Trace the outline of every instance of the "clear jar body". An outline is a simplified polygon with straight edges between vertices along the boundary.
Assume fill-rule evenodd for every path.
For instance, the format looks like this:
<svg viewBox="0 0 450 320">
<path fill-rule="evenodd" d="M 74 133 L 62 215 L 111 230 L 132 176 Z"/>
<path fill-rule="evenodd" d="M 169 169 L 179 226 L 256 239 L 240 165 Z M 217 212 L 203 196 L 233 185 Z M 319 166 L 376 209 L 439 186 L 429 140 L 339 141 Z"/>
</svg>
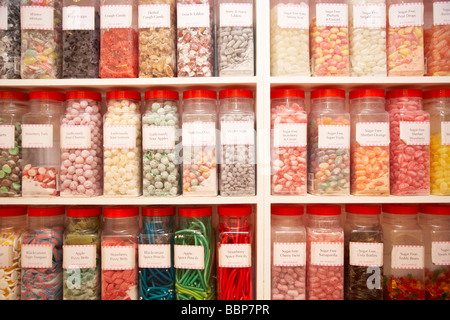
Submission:
<svg viewBox="0 0 450 320">
<path fill-rule="evenodd" d="M 0 50 L 0 79 L 20 79 L 21 44 L 21 33 L 19 25 L 20 25 L 20 0 L 15 0 L 13 1 L 7 0 L 0 1 L 0 6 L 5 7 L 6 13 L 6 21 L 3 26 L 5 29 L 0 29 L 0 38 L 4 42 Z"/>
</svg>

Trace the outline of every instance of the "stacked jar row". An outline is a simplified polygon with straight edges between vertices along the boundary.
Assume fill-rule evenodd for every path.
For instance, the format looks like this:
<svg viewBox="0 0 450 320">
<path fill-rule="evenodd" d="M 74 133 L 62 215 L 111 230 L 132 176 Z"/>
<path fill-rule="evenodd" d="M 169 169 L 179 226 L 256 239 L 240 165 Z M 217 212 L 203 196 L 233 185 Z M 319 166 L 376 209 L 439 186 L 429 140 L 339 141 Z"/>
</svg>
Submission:
<svg viewBox="0 0 450 320">
<path fill-rule="evenodd" d="M 341 205 L 307 205 L 305 219 L 303 207 L 299 205 L 273 204 L 271 214 L 272 243 L 271 278 L 271 298 L 275 300 L 425 300 L 450 300 L 450 261 L 448 253 L 450 248 L 450 207 L 446 204 L 426 204 L 422 205 L 396 204 L 372 205 L 347 204 L 343 215 Z"/>
<path fill-rule="evenodd" d="M 278 76 L 389 76 L 450 76 L 449 59 L 450 31 L 448 13 L 450 2 L 437 0 L 424 1 L 419 0 L 271 0 L 271 76 Z"/>
<path fill-rule="evenodd" d="M 171 90 L 152 90 L 145 92 L 145 109 L 141 112 L 141 93 L 136 91 L 110 91 L 106 93 L 106 111 L 102 117 L 101 93 L 89 91 L 70 91 L 65 94 L 51 91 L 34 91 L 29 94 L 10 91 L 0 91 L 2 136 L 0 140 L 1 153 L 0 190 L 1 196 L 119 196 L 214 196 L 250 196 L 256 194 L 255 125 L 253 91 L 244 89 L 226 89 L 219 92 L 208 90 L 186 90 L 181 101 L 178 92 Z"/>
<path fill-rule="evenodd" d="M 0 37 L 5 44 L 0 49 L 0 78 L 45 79 L 72 78 L 124 78 L 183 77 L 238 76 L 254 76 L 254 15 L 253 0 L 218 0 L 216 10 L 214 0 L 160 0 L 106 1 L 90 0 L 82 2 L 71 0 L 40 1 L 34 0 L 5 0 L 0 3 L 2 15 L 0 27 Z"/>
<path fill-rule="evenodd" d="M 0 300 L 207 300 L 254 300 L 254 252 L 252 219 L 253 207 L 249 205 L 221 205 L 214 209 L 210 206 L 182 207 L 161 206 L 141 207 L 128 206 L 84 207 L 44 206 L 0 206 Z M 219 218 L 216 226 L 213 225 L 212 214 L 216 209 Z"/>
</svg>

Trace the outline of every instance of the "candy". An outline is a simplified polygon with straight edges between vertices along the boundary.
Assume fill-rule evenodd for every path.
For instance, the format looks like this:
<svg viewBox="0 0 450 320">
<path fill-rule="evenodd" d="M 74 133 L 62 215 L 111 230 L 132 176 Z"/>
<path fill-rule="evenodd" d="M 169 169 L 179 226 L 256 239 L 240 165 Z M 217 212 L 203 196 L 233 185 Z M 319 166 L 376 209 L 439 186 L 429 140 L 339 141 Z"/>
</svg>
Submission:
<svg viewBox="0 0 450 320">
<path fill-rule="evenodd" d="M 57 168 L 51 167 L 48 168 L 44 167 L 34 167 L 30 164 L 26 164 L 23 169 L 22 175 L 23 195 L 48 196 L 55 196 L 59 195 L 59 186 L 58 182 L 59 178 L 59 174 Z"/>
<path fill-rule="evenodd" d="M 6 21 L 2 21 L 2 24 L 0 28 L 0 39 L 2 40 L 2 44 L 0 47 L 0 79 L 16 79 L 20 78 L 21 39 L 20 22 L 20 0 L 13 1 L 3 0 L 0 3 L 1 10 L 6 10 Z"/>
<path fill-rule="evenodd" d="M 426 76 L 450 76 L 450 49 L 448 41 L 450 37 L 450 26 L 446 25 L 440 25 L 438 26 L 433 26 L 432 28 L 424 30 L 424 38 L 425 44 L 424 49 L 426 61 Z"/>
</svg>

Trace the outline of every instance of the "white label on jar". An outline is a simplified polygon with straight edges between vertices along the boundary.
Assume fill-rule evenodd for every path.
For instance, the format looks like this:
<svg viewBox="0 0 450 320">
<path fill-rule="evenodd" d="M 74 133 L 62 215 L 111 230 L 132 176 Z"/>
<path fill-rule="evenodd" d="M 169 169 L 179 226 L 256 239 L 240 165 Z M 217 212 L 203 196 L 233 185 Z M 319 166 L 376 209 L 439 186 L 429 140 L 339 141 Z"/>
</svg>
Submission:
<svg viewBox="0 0 450 320">
<path fill-rule="evenodd" d="M 66 269 L 94 268 L 96 267 L 96 245 L 63 245 L 63 268 Z"/>
<path fill-rule="evenodd" d="M 362 146 L 388 146 L 390 142 L 389 122 L 357 122 L 356 125 L 356 141 Z"/>
<path fill-rule="evenodd" d="M 221 121 L 221 145 L 254 145 L 255 141 L 255 137 L 254 126 L 252 121 Z"/>
<path fill-rule="evenodd" d="M 7 30 L 8 28 L 8 7 L 6 6 L 0 6 L 0 30 Z"/>
<path fill-rule="evenodd" d="M 292 243 L 288 243 L 274 242 L 273 247 L 273 266 L 290 266 L 294 267 L 299 266 L 306 266 L 306 243 L 304 242 Z"/>
<path fill-rule="evenodd" d="M 424 22 L 424 7 L 423 3 L 403 3 L 399 4 L 394 4 L 390 5 L 389 10 L 389 25 L 392 27 L 400 27 L 419 26 L 423 26 Z"/>
<path fill-rule="evenodd" d="M 350 148 L 350 125 L 318 125 L 318 148 Z"/>
<path fill-rule="evenodd" d="M 184 123 L 182 127 L 183 146 L 214 146 L 216 143 L 216 130 L 214 122 L 203 122 L 197 121 L 199 122 L 194 122 Z"/>
<path fill-rule="evenodd" d="M 21 268 L 37 268 L 48 269 L 53 267 L 52 262 L 52 256 L 53 246 L 49 244 L 40 245 L 28 244 L 23 244 L 21 250 Z"/>
<path fill-rule="evenodd" d="M 311 265 L 330 266 L 343 266 L 344 262 L 344 242 L 311 242 Z"/>
<path fill-rule="evenodd" d="M 349 242 L 349 264 L 353 266 L 374 266 L 379 267 L 383 266 L 383 243 L 354 242 Z"/>
<path fill-rule="evenodd" d="M 54 30 L 54 11 L 53 7 L 49 6 L 21 6 L 20 10 L 21 16 L 21 30 Z"/>
<path fill-rule="evenodd" d="M 386 28 L 386 6 L 383 2 L 378 4 L 357 4 L 353 5 L 353 22 L 354 28 L 372 28 L 377 29 L 382 28 Z"/>
<path fill-rule="evenodd" d="M 138 258 L 140 268 L 171 268 L 171 244 L 154 245 L 156 244 L 139 244 L 138 249 L 139 247 L 139 260 Z"/>
<path fill-rule="evenodd" d="M 437 26 L 438 25 L 450 25 L 450 2 L 448 1 L 440 1 L 438 2 L 434 2 L 433 5 L 433 25 Z"/>
<path fill-rule="evenodd" d="M 143 125 L 143 150 L 168 149 L 172 149 L 175 147 L 176 135 L 176 130 L 174 126 L 165 126 Z"/>
<path fill-rule="evenodd" d="M 348 27 L 348 5 L 339 3 L 317 3 L 316 8 L 317 26 L 327 26 Z"/>
<path fill-rule="evenodd" d="M 95 30 L 95 7 L 89 6 L 71 6 L 67 7 L 63 7 L 63 30 Z"/>
<path fill-rule="evenodd" d="M 21 129 L 22 127 L 22 148 L 53 148 L 53 125 L 49 124 L 22 124 Z"/>
<path fill-rule="evenodd" d="M 423 121 L 418 122 L 412 121 L 400 121 L 400 139 L 404 141 L 408 145 L 430 145 L 430 121 Z"/>
<path fill-rule="evenodd" d="M 170 4 L 141 4 L 138 8 L 139 14 L 139 18 L 138 22 L 139 28 L 170 28 L 171 24 L 170 15 Z"/>
<path fill-rule="evenodd" d="M 177 28 L 194 28 L 201 27 L 210 28 L 210 4 L 183 4 L 177 3 Z"/>
<path fill-rule="evenodd" d="M 174 267 L 178 269 L 204 269 L 204 247 L 199 245 L 200 246 L 190 245 L 174 245 Z"/>
<path fill-rule="evenodd" d="M 12 267 L 13 265 L 13 245 L 8 245 L 10 244 L 6 245 L 0 245 L 0 268 L 2 268 L 7 269 Z"/>
<path fill-rule="evenodd" d="M 309 6 L 305 5 L 287 4 L 279 4 L 277 7 L 278 22 L 278 26 L 281 28 L 306 29 L 310 28 L 309 27 Z"/>
<path fill-rule="evenodd" d="M 252 26 L 253 22 L 253 5 L 250 3 L 220 3 L 220 27 L 232 27 L 234 26 L 239 27 L 245 27 Z"/>
<path fill-rule="evenodd" d="M 0 125 L 0 149 L 7 149 L 14 148 L 15 146 L 15 126 L 13 125 Z"/>
<path fill-rule="evenodd" d="M 450 265 L 450 242 L 448 241 L 433 241 L 432 244 L 432 263 L 435 265 Z"/>
<path fill-rule="evenodd" d="M 128 28 L 132 26 L 132 5 L 102 5 L 100 8 L 100 15 L 101 29 L 120 28 Z"/>
<path fill-rule="evenodd" d="M 404 245 L 393 245 L 392 250 L 391 257 L 392 269 L 424 269 L 424 246 Z"/>
<path fill-rule="evenodd" d="M 135 268 L 136 264 L 136 248 L 133 246 L 102 246 L 101 251 L 102 256 L 101 262 L 103 270 L 131 270 Z"/>
<path fill-rule="evenodd" d="M 279 147 L 303 147 L 307 145 L 307 123 L 283 123 L 275 125 L 274 130 L 274 147 L 278 148 Z"/>
<path fill-rule="evenodd" d="M 137 139 L 136 132 L 136 126 L 132 125 L 104 125 L 104 148 L 111 149 L 131 149 L 136 148 L 136 137 Z"/>
<path fill-rule="evenodd" d="M 62 125 L 60 129 L 60 133 L 61 147 L 63 149 L 74 149 L 91 148 L 91 133 L 90 126 L 86 125 Z"/>
<path fill-rule="evenodd" d="M 450 145 L 450 121 L 445 121 L 441 122 L 441 144 L 444 145 Z"/>
<path fill-rule="evenodd" d="M 247 268 L 252 266 L 251 257 L 251 244 L 221 244 L 218 249 L 218 266 L 226 268 Z"/>
</svg>

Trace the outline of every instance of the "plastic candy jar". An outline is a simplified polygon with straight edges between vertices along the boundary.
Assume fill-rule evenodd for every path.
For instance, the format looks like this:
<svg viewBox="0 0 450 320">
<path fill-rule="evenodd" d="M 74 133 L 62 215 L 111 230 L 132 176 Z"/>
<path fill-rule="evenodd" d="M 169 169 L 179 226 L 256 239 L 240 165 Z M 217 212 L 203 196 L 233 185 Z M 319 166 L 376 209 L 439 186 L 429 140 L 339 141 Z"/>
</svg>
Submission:
<svg viewBox="0 0 450 320">
<path fill-rule="evenodd" d="M 2 135 L 0 142 L 0 197 L 13 197 L 20 196 L 22 191 L 21 185 L 22 169 L 22 140 L 21 131 L 22 117 L 28 110 L 28 94 L 20 92 L 10 91 L 0 91 L 0 131 Z"/>
<path fill-rule="evenodd" d="M 198 207 L 178 207 L 178 214 L 179 218 L 178 227 L 175 233 L 174 244 L 175 287 L 177 300 L 213 300 L 215 297 L 215 287 L 214 278 L 212 277 L 213 271 L 215 247 L 214 234 L 211 223 L 212 207 L 196 206 Z"/>
<path fill-rule="evenodd" d="M 418 205 L 402 204 L 386 204 L 382 206 L 382 225 L 384 240 L 384 266 L 383 270 L 384 276 L 384 300 L 425 300 L 424 271 L 424 233 L 418 223 Z"/>
<path fill-rule="evenodd" d="M 220 165 L 219 184 L 220 195 L 225 196 L 253 196 L 256 192 L 256 161 L 255 138 L 255 123 L 253 91 L 244 89 L 228 89 L 219 91 L 219 119 L 221 139 Z"/>
<path fill-rule="evenodd" d="M 310 43 L 311 67 L 313 76 L 350 76 L 349 65 L 349 47 L 348 24 L 348 0 L 314 0 L 314 5 L 311 6 L 310 27 Z"/>
<path fill-rule="evenodd" d="M 211 90 L 188 90 L 183 93 L 182 138 L 183 136 L 183 196 L 216 196 L 218 193 L 216 148 L 217 96 L 216 92 Z"/>
<path fill-rule="evenodd" d="M 311 111 L 308 117 L 308 192 L 317 195 L 350 195 L 350 115 L 345 109 L 345 91 L 337 89 L 319 89 L 311 91 Z"/>
<path fill-rule="evenodd" d="M 66 210 L 67 221 L 63 237 L 63 300 L 100 300 L 101 296 L 101 290 L 100 272 L 101 264 L 100 260 L 101 256 L 101 234 L 102 228 L 101 223 L 102 207 L 98 207 L 81 206 L 79 207 L 68 207 Z"/>
<path fill-rule="evenodd" d="M 252 205 L 223 205 L 218 207 L 219 220 L 217 230 L 217 300 L 254 300 L 254 295 L 253 238 L 253 231 L 251 219 L 252 211 Z"/>
<path fill-rule="evenodd" d="M 423 34 L 424 18 L 424 7 L 423 0 L 387 0 L 388 8 L 387 50 L 388 76 L 424 76 L 424 38 Z"/>
<path fill-rule="evenodd" d="M 139 237 L 138 253 L 139 269 L 139 296 L 141 300 L 175 300 L 175 271 L 173 261 L 173 250 L 175 226 L 175 207 L 167 206 L 142 207 L 142 225 Z"/>
<path fill-rule="evenodd" d="M 177 73 L 178 77 L 209 77 L 214 75 L 214 27 L 213 23 L 214 17 L 214 1 L 210 0 L 177 0 Z"/>
<path fill-rule="evenodd" d="M 138 247 L 139 225 L 139 208 L 131 206 L 112 206 L 104 208 L 103 217 L 103 228 L 101 240 L 101 300 L 138 300 Z"/>
<path fill-rule="evenodd" d="M 346 217 L 344 227 L 344 236 L 345 244 L 344 253 L 345 277 L 344 294 L 345 300 L 383 300 L 383 233 L 381 225 L 381 205 L 345 204 Z"/>
<path fill-rule="evenodd" d="M 109 91 L 106 96 L 107 102 L 107 111 L 104 116 L 103 125 L 104 141 L 103 139 L 104 153 L 104 195 L 109 196 L 137 196 L 141 195 L 142 184 L 141 177 L 142 173 L 141 164 L 142 160 L 141 155 L 141 116 L 140 112 L 141 94 L 135 91 L 121 91 Z"/>
<path fill-rule="evenodd" d="M 90 91 L 70 91 L 66 93 L 66 111 L 64 115 L 61 119 L 61 169 L 60 167 L 61 196 L 86 196 L 86 197 L 102 195 L 103 150 L 102 146 L 103 140 L 103 130 L 101 110 L 101 93 Z"/>
<path fill-rule="evenodd" d="M 430 148 L 430 118 L 428 112 L 422 111 L 422 91 L 419 89 L 398 89 L 388 91 L 386 108 L 390 116 L 390 191 L 392 195 L 428 195 L 430 191 L 430 176 L 429 172 Z"/>
<path fill-rule="evenodd" d="M 422 228 L 424 233 L 425 251 L 425 300 L 450 300 L 450 258 L 449 254 L 450 250 L 450 207 L 446 204 L 425 204 L 419 206 L 419 224 Z"/>
<path fill-rule="evenodd" d="M 437 89 L 435 90 L 424 91 L 423 109 L 430 114 L 430 193 L 433 195 L 450 195 L 450 159 L 448 158 L 450 155 L 450 89 Z"/>
<path fill-rule="evenodd" d="M 28 214 L 29 220 L 27 229 L 23 234 L 22 240 L 21 257 L 22 278 L 21 279 L 21 300 L 63 300 L 63 272 L 62 268 L 63 256 L 63 239 L 65 210 L 65 206 L 33 206 L 28 208 Z"/>
<path fill-rule="evenodd" d="M 307 205 L 306 226 L 307 270 L 306 269 L 307 289 L 307 300 L 344 300 L 344 231 L 341 222 L 341 205 L 323 205 Z"/>
<path fill-rule="evenodd" d="M 20 300 L 21 296 L 20 290 L 21 288 L 21 267 L 20 263 L 21 259 L 21 238 L 25 230 L 27 223 L 27 206 L 0 206 L 0 284 L 2 292 L 0 295 L 0 300 Z"/>
<path fill-rule="evenodd" d="M 271 0 L 270 21 L 270 64 L 271 76 L 310 76 L 309 37 L 309 0 Z"/>
<path fill-rule="evenodd" d="M 387 196 L 390 194 L 389 183 L 389 145 L 390 141 L 389 122 L 389 115 L 385 109 L 385 94 L 384 90 L 376 89 L 359 89 L 350 92 L 351 132 L 351 195 Z"/>
<path fill-rule="evenodd" d="M 2 46 L 0 49 L 0 79 L 19 79 L 20 77 L 21 42 L 20 15 L 20 0 L 15 0 L 13 1 L 7 0 L 0 1 L 0 6 L 3 16 L 4 17 L 0 23 L 0 39 L 2 39 Z"/>
<path fill-rule="evenodd" d="M 303 221 L 304 207 L 299 205 L 291 204 L 272 204 L 271 209 L 271 300 L 306 300 L 306 230 Z"/>
<path fill-rule="evenodd" d="M 306 195 L 307 191 L 307 114 L 305 108 L 305 96 L 303 90 L 295 89 L 279 89 L 271 91 L 271 195 Z"/>
<path fill-rule="evenodd" d="M 64 107 L 65 96 L 63 93 L 47 91 L 34 91 L 29 94 L 30 104 L 29 112 L 22 116 L 22 144 L 23 160 L 22 183 L 22 196 L 58 196 L 60 191 L 59 184 L 60 179 L 59 175 L 60 161 L 60 120 L 65 110 Z"/>
<path fill-rule="evenodd" d="M 180 123 L 179 96 L 178 92 L 170 90 L 150 90 L 145 93 L 145 109 L 142 116 L 142 133 L 143 137 L 142 141 L 143 155 L 143 196 L 176 196 L 181 194 L 181 175 L 180 171 L 181 161 L 179 153 L 181 148 L 180 141 Z"/>
</svg>

